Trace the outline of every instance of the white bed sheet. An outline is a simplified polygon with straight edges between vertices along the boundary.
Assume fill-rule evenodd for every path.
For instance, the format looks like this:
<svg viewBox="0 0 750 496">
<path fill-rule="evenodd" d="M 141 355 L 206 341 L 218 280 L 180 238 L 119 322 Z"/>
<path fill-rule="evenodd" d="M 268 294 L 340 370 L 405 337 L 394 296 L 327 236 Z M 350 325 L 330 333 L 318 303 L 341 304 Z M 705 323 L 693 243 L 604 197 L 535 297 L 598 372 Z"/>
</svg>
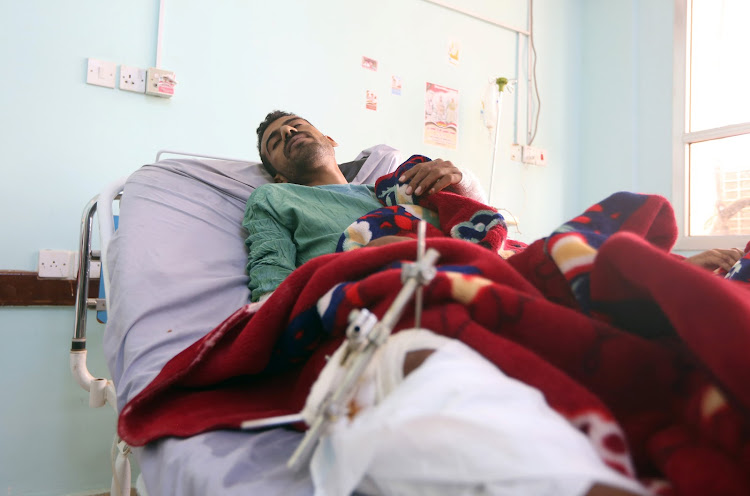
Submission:
<svg viewBox="0 0 750 496">
<path fill-rule="evenodd" d="M 111 286 L 108 298 L 108 322 L 104 338 L 105 357 L 117 389 L 119 409 L 148 385 L 170 359 L 214 328 L 228 316 L 249 301 L 246 269 L 247 255 L 244 243 L 246 234 L 241 224 L 247 198 L 256 187 L 271 179 L 258 164 L 196 159 L 167 159 L 143 167 L 129 177 L 120 206 L 120 226 L 112 239 L 108 252 Z M 260 433 L 216 431 L 185 439 L 165 439 L 135 451 L 147 489 L 152 496 L 163 494 L 312 494 L 312 486 L 308 473 L 293 474 L 284 468 L 284 464 L 301 437 L 299 433 L 277 429 Z M 393 171 L 400 163 L 400 154 L 389 146 L 379 145 L 362 152 L 356 159 L 367 158 L 352 183 L 372 183 L 378 176 Z"/>
</svg>

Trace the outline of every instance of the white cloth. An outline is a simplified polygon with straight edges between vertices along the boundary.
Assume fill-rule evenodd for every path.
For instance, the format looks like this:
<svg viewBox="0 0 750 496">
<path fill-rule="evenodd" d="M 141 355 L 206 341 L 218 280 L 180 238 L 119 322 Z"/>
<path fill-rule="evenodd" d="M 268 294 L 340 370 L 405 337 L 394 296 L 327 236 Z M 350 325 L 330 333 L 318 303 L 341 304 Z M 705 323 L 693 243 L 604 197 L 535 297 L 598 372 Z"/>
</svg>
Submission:
<svg viewBox="0 0 750 496">
<path fill-rule="evenodd" d="M 458 193 L 465 197 L 471 198 L 485 204 L 489 204 L 488 198 L 478 179 L 470 170 L 458 168 L 462 171 L 462 180 L 455 186 Z"/>
<path fill-rule="evenodd" d="M 401 153 L 397 150 L 385 144 L 380 144 L 366 149 L 359 153 L 355 160 L 359 160 L 367 156 L 367 158 L 352 182 L 354 184 L 374 184 L 377 179 L 381 176 L 395 171 L 401 163 Z"/>
<path fill-rule="evenodd" d="M 638 483 L 617 473 L 602 462 L 587 439 L 547 405 L 539 391 L 507 376 L 473 350 L 458 341 L 445 338 L 424 330 L 410 330 L 394 334 L 378 352 L 363 376 L 355 401 L 362 410 L 353 419 L 343 418 L 321 440 L 311 459 L 311 473 L 317 495 L 333 496 L 350 494 L 356 489 L 358 493 L 372 495 L 583 495 L 597 482 L 629 490 L 636 494 L 647 494 Z M 313 389 L 306 410 L 312 411 L 340 372 L 336 370 L 338 361 L 335 353 Z M 422 364 L 404 379 L 402 370 L 405 355 L 411 350 L 436 349 Z"/>
<path fill-rule="evenodd" d="M 401 157 L 401 153 L 397 150 L 387 145 L 381 144 L 369 148 L 362 151 L 355 159 L 356 160 L 367 157 L 366 161 L 355 178 L 352 182 L 358 184 L 374 184 L 379 177 L 385 174 L 395 171 L 402 162 Z M 478 201 L 485 204 L 488 204 L 488 198 L 477 177 L 470 171 L 457 166 L 462 174 L 462 178 L 460 182 L 454 186 L 458 194 Z"/>
</svg>

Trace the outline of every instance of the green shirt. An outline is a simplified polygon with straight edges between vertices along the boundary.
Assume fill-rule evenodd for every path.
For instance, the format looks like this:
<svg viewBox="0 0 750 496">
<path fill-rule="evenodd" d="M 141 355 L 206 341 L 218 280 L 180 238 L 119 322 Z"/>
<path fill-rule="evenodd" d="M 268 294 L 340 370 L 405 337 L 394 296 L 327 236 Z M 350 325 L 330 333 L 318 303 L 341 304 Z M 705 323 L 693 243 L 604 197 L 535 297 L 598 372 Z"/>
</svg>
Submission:
<svg viewBox="0 0 750 496">
<path fill-rule="evenodd" d="M 249 251 L 247 270 L 250 277 L 249 285 L 252 295 L 252 301 L 257 301 L 264 294 L 272 291 L 297 267 L 317 256 L 334 252 L 341 234 L 350 224 L 363 215 L 382 206 L 375 196 L 373 185 L 340 184 L 316 186 L 308 186 L 286 183 L 263 185 L 255 190 L 248 199 L 243 225 L 249 232 L 246 241 Z"/>
</svg>

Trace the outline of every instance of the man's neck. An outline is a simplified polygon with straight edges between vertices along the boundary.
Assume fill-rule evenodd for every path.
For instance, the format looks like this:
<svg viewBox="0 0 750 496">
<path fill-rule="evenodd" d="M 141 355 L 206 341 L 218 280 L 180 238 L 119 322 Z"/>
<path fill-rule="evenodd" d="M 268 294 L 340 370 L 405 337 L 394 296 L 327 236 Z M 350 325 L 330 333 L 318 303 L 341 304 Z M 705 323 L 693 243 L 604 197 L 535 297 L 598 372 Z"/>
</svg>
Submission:
<svg viewBox="0 0 750 496">
<path fill-rule="evenodd" d="M 303 184 L 309 186 L 313 186 L 333 184 L 347 184 L 348 182 L 337 165 L 333 168 L 329 167 L 321 170 L 316 170 L 314 176 L 305 181 Z"/>
</svg>

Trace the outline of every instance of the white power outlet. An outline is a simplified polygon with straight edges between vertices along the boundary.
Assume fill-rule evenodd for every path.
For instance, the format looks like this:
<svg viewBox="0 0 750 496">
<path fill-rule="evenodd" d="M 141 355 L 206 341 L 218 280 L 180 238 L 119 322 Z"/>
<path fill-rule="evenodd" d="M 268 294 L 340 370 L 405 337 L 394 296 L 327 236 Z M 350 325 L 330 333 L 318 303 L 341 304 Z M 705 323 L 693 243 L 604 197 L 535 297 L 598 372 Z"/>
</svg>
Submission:
<svg viewBox="0 0 750 496">
<path fill-rule="evenodd" d="M 547 151 L 543 149 L 532 147 L 525 144 L 522 148 L 522 162 L 527 164 L 545 166 L 547 161 Z"/>
<path fill-rule="evenodd" d="M 78 265 L 77 252 L 73 251 L 53 250 L 40 250 L 38 264 L 38 277 L 42 278 L 63 279 L 75 279 L 77 275 L 77 267 Z"/>
<path fill-rule="evenodd" d="M 89 84 L 102 86 L 110 88 L 115 88 L 115 80 L 116 66 L 114 63 L 96 59 L 90 58 L 89 57 L 87 67 L 87 78 L 86 82 Z"/>
<path fill-rule="evenodd" d="M 175 91 L 175 87 L 177 83 L 175 73 L 171 71 L 155 68 L 149 68 L 147 72 L 146 83 L 146 94 L 149 95 L 169 98 L 173 96 Z"/>
<path fill-rule="evenodd" d="M 129 91 L 140 93 L 145 93 L 146 89 L 146 70 L 131 66 L 121 65 L 120 68 L 120 82 L 119 89 Z"/>
<path fill-rule="evenodd" d="M 512 144 L 511 147 L 511 153 L 510 157 L 512 161 L 522 162 L 522 145 L 518 144 Z"/>
</svg>

